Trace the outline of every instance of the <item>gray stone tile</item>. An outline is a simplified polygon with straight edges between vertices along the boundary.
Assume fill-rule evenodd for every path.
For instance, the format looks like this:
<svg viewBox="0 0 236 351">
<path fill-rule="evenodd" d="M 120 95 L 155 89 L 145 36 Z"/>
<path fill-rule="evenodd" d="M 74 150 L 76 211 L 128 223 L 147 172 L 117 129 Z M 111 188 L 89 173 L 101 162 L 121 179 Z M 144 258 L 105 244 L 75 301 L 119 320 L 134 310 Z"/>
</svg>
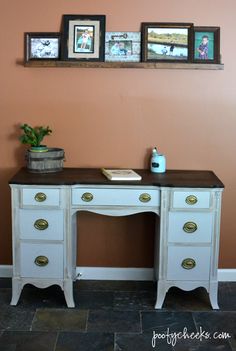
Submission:
<svg viewBox="0 0 236 351">
<path fill-rule="evenodd" d="M 57 333 L 28 332 L 24 332 L 14 331 L 16 332 L 5 331 L 0 338 L 0 351 L 34 351 L 38 350 L 43 351 L 54 351 L 55 346 L 57 338 Z"/>
<path fill-rule="evenodd" d="M 153 312 L 141 312 L 142 328 L 143 332 L 151 331 L 157 333 L 166 333 L 169 327 L 169 332 L 182 332 L 186 327 L 189 332 L 195 332 L 196 329 L 192 315 L 190 312 L 167 312 L 159 310 Z"/>
<path fill-rule="evenodd" d="M 163 307 L 164 310 L 177 311 L 208 311 L 212 310 L 210 303 L 209 298 L 207 291 L 203 288 L 198 288 L 191 291 L 185 291 L 175 287 L 172 287 L 166 295 Z"/>
<path fill-rule="evenodd" d="M 41 289 L 31 286 L 31 287 L 27 286 L 23 288 L 20 298 L 18 302 L 17 307 L 21 309 L 28 309 L 34 311 L 38 308 L 44 308 L 48 307 L 57 308 L 65 308 L 66 304 L 63 291 L 61 290 L 59 286 L 53 286 L 45 289 Z M 9 306 L 11 300 L 12 290 L 8 288 L 2 288 L 0 291 L 0 306 Z"/>
<path fill-rule="evenodd" d="M 55 351 L 79 351 L 77 350 L 86 351 L 113 351 L 114 347 L 114 335 L 109 333 L 81 333 L 75 332 L 71 333 L 67 332 L 59 333 L 57 345 Z"/>
<path fill-rule="evenodd" d="M 104 309 L 112 309 L 113 307 L 113 303 L 114 295 L 112 291 L 83 291 L 75 290 L 74 293 L 74 297 L 76 308 L 83 309 L 93 309 L 97 310 Z"/>
<path fill-rule="evenodd" d="M 174 347 L 174 351 L 232 351 L 232 349 L 228 342 L 229 341 L 215 340 L 201 340 L 203 341 L 195 340 L 179 340 Z"/>
<path fill-rule="evenodd" d="M 105 280 L 107 281 L 101 280 L 79 280 L 75 282 L 74 287 L 75 289 L 79 289 L 80 291 L 84 290 L 109 291 L 155 291 L 156 289 L 156 282 L 150 281 L 115 281 Z"/>
<path fill-rule="evenodd" d="M 28 285 L 26 286 L 25 286 L 21 294 L 18 304 L 19 307 L 24 308 L 36 310 L 38 308 L 63 308 L 67 307 L 62 289 L 58 286 L 56 285 L 43 289 L 38 288 L 34 286 L 30 286 Z"/>
<path fill-rule="evenodd" d="M 34 316 L 35 312 L 33 311 L 29 311 L 24 309 L 20 309 L 16 306 L 6 306 L 2 305 L 0 309 L 0 330 L 6 330 L 4 329 L 12 330 L 25 331 L 30 330 Z"/>
<path fill-rule="evenodd" d="M 236 348 L 236 312 L 232 311 L 233 312 L 219 311 L 214 311 L 210 312 L 194 312 L 193 317 L 196 323 L 197 328 L 201 327 L 210 333 L 213 339 L 216 332 L 217 340 L 221 341 L 223 339 L 219 337 L 222 336 L 222 333 L 228 333 L 231 337 L 223 340 L 227 340 L 233 349 Z"/>
<path fill-rule="evenodd" d="M 236 282 L 229 282 L 225 283 L 219 283 L 218 298 L 218 299 L 220 310 L 227 311 L 236 311 Z"/>
<path fill-rule="evenodd" d="M 11 288 L 12 286 L 12 279 L 10 278 L 0 278 L 0 289 L 3 288 Z"/>
<path fill-rule="evenodd" d="M 167 344 L 166 340 L 156 340 L 152 347 L 152 341 L 153 335 L 150 331 L 150 333 L 137 334 L 133 333 L 117 334 L 115 336 L 115 346 L 114 351 L 153 351 L 157 350 L 166 351 L 171 351 L 173 350 L 172 346 Z"/>
<path fill-rule="evenodd" d="M 5 306 L 9 306 L 9 305 L 11 301 L 12 294 L 12 290 L 9 288 L 0 288 L 0 307 Z"/>
<path fill-rule="evenodd" d="M 85 331 L 87 322 L 88 312 L 87 310 L 63 309 L 38 309 L 35 314 L 35 317 L 32 326 L 32 330 L 51 331 Z"/>
<path fill-rule="evenodd" d="M 154 292 L 144 291 L 138 292 L 140 291 L 128 292 L 120 292 L 116 291 L 115 293 L 114 291 L 114 310 L 146 310 L 153 310 L 155 305 L 155 301 L 156 297 Z"/>
<path fill-rule="evenodd" d="M 135 311 L 97 311 L 93 310 L 89 312 L 88 325 L 88 331 L 99 332 L 134 332 L 138 333 L 141 332 L 140 313 Z"/>
</svg>

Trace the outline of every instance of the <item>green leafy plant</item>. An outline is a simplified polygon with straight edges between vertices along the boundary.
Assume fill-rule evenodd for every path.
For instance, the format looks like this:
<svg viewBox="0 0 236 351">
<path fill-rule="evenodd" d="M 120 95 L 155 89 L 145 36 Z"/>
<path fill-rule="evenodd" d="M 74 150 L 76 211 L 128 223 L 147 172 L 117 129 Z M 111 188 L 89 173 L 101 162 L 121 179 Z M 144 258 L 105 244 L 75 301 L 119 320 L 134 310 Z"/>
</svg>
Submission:
<svg viewBox="0 0 236 351">
<path fill-rule="evenodd" d="M 19 137 L 19 140 L 24 144 L 28 144 L 35 147 L 41 146 L 41 143 L 45 136 L 49 135 L 53 132 L 52 131 L 49 127 L 50 126 L 45 127 L 41 126 L 37 127 L 32 127 L 27 124 L 24 124 L 20 126 L 20 129 L 22 129 L 24 133 Z"/>
</svg>

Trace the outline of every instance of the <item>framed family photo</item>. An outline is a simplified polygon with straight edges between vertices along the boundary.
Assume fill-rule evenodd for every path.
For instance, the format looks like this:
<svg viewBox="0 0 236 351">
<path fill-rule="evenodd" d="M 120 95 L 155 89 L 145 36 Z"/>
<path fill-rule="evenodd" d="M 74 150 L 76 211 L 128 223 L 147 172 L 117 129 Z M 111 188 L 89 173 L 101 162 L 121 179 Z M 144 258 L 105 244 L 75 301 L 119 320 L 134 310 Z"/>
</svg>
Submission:
<svg viewBox="0 0 236 351">
<path fill-rule="evenodd" d="M 152 22 L 148 23 L 142 23 L 141 27 L 142 39 L 142 62 L 150 61 L 154 62 L 158 61 L 167 62 L 165 61 L 174 62 L 190 62 L 192 59 L 192 55 L 193 23 L 161 23 Z"/>
<path fill-rule="evenodd" d="M 105 62 L 140 62 L 141 44 L 141 32 L 106 32 L 105 41 Z"/>
<path fill-rule="evenodd" d="M 194 62 L 203 63 L 220 63 L 220 27 L 194 27 L 194 51 L 193 60 Z"/>
<path fill-rule="evenodd" d="M 105 32 L 105 15 L 63 15 L 62 27 L 62 31 L 61 56 L 62 60 L 73 60 L 104 61 L 104 54 Z"/>
<path fill-rule="evenodd" d="M 36 32 L 24 33 L 25 49 L 25 62 L 32 60 L 58 60 L 60 57 L 60 33 L 52 33 Z"/>
</svg>

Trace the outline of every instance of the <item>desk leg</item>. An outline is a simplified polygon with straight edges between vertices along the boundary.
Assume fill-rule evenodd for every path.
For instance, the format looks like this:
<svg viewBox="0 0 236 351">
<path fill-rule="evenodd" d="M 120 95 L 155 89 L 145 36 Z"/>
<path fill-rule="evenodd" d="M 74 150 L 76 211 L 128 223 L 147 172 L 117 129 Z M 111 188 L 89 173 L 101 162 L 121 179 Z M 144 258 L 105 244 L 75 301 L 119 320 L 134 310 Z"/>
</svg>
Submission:
<svg viewBox="0 0 236 351">
<path fill-rule="evenodd" d="M 159 280 L 157 283 L 157 297 L 155 307 L 155 309 L 161 309 L 164 302 L 165 297 L 166 293 L 166 291 L 165 282 Z"/>
<path fill-rule="evenodd" d="M 219 309 L 218 302 L 218 282 L 210 282 L 209 294 L 210 304 L 211 302 L 212 309 Z"/>
<path fill-rule="evenodd" d="M 73 281 L 70 279 L 68 279 L 64 281 L 64 294 L 67 305 L 67 307 L 72 308 L 76 307 L 75 306 L 73 295 Z"/>
<path fill-rule="evenodd" d="M 12 297 L 11 302 L 10 304 L 14 306 L 17 305 L 18 302 L 21 294 L 22 288 L 23 288 L 21 280 L 18 278 L 12 278 Z"/>
</svg>

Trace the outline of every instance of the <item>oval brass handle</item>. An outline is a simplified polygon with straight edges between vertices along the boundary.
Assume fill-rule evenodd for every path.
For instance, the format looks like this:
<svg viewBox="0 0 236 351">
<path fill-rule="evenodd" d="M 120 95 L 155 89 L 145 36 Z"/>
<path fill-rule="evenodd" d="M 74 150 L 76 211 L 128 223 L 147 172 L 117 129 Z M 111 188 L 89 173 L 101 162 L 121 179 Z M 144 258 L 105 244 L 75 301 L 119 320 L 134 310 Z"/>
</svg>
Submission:
<svg viewBox="0 0 236 351">
<path fill-rule="evenodd" d="M 186 222 L 183 227 L 183 230 L 187 233 L 194 233 L 198 228 L 196 223 L 194 222 Z"/>
<path fill-rule="evenodd" d="M 87 192 L 83 194 L 81 198 L 84 202 L 89 202 L 93 200 L 93 194 L 92 194 L 88 192 Z"/>
<path fill-rule="evenodd" d="M 47 195 L 46 194 L 42 192 L 38 192 L 35 196 L 36 197 L 34 197 L 37 202 L 43 202 L 47 199 Z"/>
<path fill-rule="evenodd" d="M 194 268 L 196 265 L 196 263 L 194 259 L 190 258 L 187 258 L 183 260 L 181 264 L 181 266 L 185 269 L 189 270 Z"/>
<path fill-rule="evenodd" d="M 198 201 L 197 197 L 194 195 L 190 195 L 186 197 L 185 202 L 189 205 L 193 205 L 197 203 Z"/>
<path fill-rule="evenodd" d="M 35 259 L 34 263 L 38 266 L 42 267 L 46 266 L 49 262 L 49 259 L 45 256 L 37 256 Z"/>
<path fill-rule="evenodd" d="M 151 199 L 151 195 L 147 193 L 143 193 L 139 196 L 139 200 L 142 202 L 146 203 L 150 201 Z"/>
<path fill-rule="evenodd" d="M 48 228 L 49 224 L 47 220 L 43 219 L 37 219 L 34 224 L 34 227 L 38 230 L 44 230 Z"/>
</svg>

